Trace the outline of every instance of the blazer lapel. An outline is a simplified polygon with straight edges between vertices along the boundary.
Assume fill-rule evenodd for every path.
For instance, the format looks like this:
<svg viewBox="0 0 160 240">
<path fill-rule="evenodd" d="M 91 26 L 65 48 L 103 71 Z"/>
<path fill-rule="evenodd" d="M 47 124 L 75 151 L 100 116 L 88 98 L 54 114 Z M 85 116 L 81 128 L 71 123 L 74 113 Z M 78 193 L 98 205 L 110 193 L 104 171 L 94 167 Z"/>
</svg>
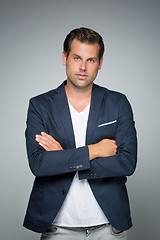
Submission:
<svg viewBox="0 0 160 240">
<path fill-rule="evenodd" d="M 92 143 L 92 138 L 94 131 L 95 127 L 97 126 L 97 122 L 99 114 L 101 107 L 103 101 L 104 93 L 103 89 L 97 85 L 93 84 L 93 87 L 91 101 L 90 111 L 88 121 L 86 136 L 86 145 L 88 145 Z"/>
<path fill-rule="evenodd" d="M 62 123 L 62 126 L 58 126 L 61 127 L 63 126 L 64 130 L 64 134 L 66 134 L 67 138 L 67 143 L 68 147 L 73 148 L 75 148 L 75 140 L 72 123 L 69 107 L 66 95 L 64 85 L 65 87 L 65 82 L 57 88 L 56 93 L 53 97 L 54 101 L 55 101 L 55 105 L 58 111 L 60 119 Z"/>
</svg>

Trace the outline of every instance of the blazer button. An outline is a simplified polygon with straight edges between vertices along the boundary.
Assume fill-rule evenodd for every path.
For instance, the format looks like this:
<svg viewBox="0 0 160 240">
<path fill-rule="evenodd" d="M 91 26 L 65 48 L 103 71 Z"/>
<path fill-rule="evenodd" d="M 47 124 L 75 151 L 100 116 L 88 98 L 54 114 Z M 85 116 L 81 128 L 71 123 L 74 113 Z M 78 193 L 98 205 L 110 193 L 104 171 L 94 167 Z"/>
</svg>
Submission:
<svg viewBox="0 0 160 240">
<path fill-rule="evenodd" d="M 63 195 L 67 194 L 66 193 L 65 189 L 63 189 L 62 192 Z"/>
</svg>

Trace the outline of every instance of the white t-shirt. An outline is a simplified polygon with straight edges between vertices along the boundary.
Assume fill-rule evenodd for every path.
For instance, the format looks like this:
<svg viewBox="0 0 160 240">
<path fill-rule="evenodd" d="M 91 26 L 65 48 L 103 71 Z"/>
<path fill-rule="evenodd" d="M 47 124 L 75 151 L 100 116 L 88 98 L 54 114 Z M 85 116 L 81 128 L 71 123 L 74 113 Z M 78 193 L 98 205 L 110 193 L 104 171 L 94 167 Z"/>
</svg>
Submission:
<svg viewBox="0 0 160 240">
<path fill-rule="evenodd" d="M 75 227 L 82 227 L 98 225 L 108 223 L 107 219 L 96 200 L 93 194 L 87 179 L 79 180 L 78 173 L 77 171 L 73 180 L 68 193 L 64 202 L 62 206 L 53 223 L 58 226 Z M 88 118 L 90 106 L 90 103 L 82 112 L 78 113 L 70 103 L 69 103 L 70 110 L 72 121 L 75 138 L 76 148 L 80 147 L 85 146 L 86 132 Z"/>
</svg>

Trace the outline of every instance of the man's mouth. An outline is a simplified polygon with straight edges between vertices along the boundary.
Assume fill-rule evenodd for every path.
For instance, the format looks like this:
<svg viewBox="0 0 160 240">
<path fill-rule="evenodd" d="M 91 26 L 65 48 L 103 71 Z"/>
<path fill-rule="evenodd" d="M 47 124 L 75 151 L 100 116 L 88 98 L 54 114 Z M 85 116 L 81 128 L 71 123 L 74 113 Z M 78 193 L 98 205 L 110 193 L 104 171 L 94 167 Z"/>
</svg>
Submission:
<svg viewBox="0 0 160 240">
<path fill-rule="evenodd" d="M 88 76 L 89 75 L 83 74 L 76 74 L 76 76 L 80 79 L 86 79 Z"/>
</svg>

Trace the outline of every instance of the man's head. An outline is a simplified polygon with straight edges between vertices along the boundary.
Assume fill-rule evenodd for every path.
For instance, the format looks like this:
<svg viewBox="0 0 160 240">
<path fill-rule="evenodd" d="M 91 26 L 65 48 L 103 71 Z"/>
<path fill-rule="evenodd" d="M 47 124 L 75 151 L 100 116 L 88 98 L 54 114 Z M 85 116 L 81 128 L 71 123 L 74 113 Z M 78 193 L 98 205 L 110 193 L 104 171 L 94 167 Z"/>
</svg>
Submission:
<svg viewBox="0 0 160 240">
<path fill-rule="evenodd" d="M 87 88 L 91 88 L 99 70 L 100 70 L 102 65 L 103 59 L 104 46 L 102 38 L 99 34 L 94 31 L 90 29 L 85 28 L 81 28 L 79 29 L 75 29 L 70 32 L 67 36 L 64 42 L 64 50 L 62 55 L 63 57 L 63 65 L 66 66 L 67 82 L 67 84 L 69 84 L 77 88 Z"/>
<path fill-rule="evenodd" d="M 95 44 L 97 43 L 99 47 L 99 61 L 100 61 L 103 55 L 104 51 L 104 45 L 102 37 L 96 32 L 91 29 L 82 27 L 83 28 L 78 28 L 71 31 L 66 37 L 65 42 L 64 40 L 63 50 L 66 54 L 67 58 L 71 50 L 71 46 L 74 39 L 76 39 L 83 43 L 91 44 Z"/>
</svg>

